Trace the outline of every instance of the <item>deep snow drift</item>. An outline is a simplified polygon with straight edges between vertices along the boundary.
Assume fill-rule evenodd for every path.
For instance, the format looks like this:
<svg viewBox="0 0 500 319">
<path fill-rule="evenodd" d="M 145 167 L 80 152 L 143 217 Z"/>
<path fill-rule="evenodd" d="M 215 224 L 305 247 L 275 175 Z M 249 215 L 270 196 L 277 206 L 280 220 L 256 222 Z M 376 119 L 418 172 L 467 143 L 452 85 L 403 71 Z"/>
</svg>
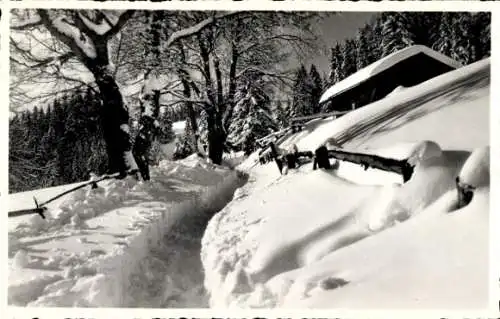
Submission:
<svg viewBox="0 0 500 319">
<path fill-rule="evenodd" d="M 194 155 L 178 162 L 162 161 L 158 168 L 152 168 L 152 181 L 145 183 L 130 179 L 102 181 L 98 190 L 83 189 L 49 204 L 49 217 L 45 221 L 37 215 L 9 218 L 9 259 L 8 304 L 17 306 L 144 307 L 203 307 L 207 305 L 200 259 L 200 243 L 204 228 L 210 217 L 230 200 L 233 192 L 241 184 L 241 175 L 232 170 L 210 164 Z M 36 195 L 41 202 L 74 185 L 9 195 L 10 210 L 33 207 L 32 196 Z"/>
<path fill-rule="evenodd" d="M 489 115 L 489 97 L 490 63 L 487 59 L 392 94 L 381 100 L 352 112 L 336 120 L 311 121 L 302 132 L 287 137 L 279 147 L 286 149 L 295 143 L 300 150 L 313 150 L 330 139 L 349 150 L 365 152 L 398 159 L 409 158 L 416 166 L 411 179 L 405 184 L 398 175 L 360 167 L 342 162 L 334 171 L 312 170 L 312 164 L 306 164 L 280 177 L 276 164 L 256 165 L 258 154 L 254 154 L 238 167 L 249 172 L 249 182 L 235 192 L 233 201 L 210 221 L 202 241 L 202 260 L 205 273 L 205 286 L 210 294 L 210 304 L 214 307 L 245 307 L 382 308 L 459 309 L 488 307 Z M 472 203 L 458 210 L 455 176 L 476 187 Z"/>
</svg>

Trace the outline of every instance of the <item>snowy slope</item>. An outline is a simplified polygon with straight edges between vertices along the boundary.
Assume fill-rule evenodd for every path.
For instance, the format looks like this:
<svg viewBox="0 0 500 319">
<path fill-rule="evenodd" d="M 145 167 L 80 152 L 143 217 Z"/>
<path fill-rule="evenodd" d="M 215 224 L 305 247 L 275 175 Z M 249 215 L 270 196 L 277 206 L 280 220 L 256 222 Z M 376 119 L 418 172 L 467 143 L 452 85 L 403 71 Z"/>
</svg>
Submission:
<svg viewBox="0 0 500 319">
<path fill-rule="evenodd" d="M 331 139 L 348 149 L 394 158 L 411 158 L 416 165 L 414 176 L 405 184 L 396 176 L 380 171 L 362 169 L 342 162 L 336 171 L 313 170 L 310 163 L 281 177 L 274 163 L 255 166 L 256 154 L 239 166 L 250 173 L 249 183 L 235 192 L 234 200 L 210 221 L 202 241 L 202 261 L 206 275 L 205 286 L 210 293 L 210 304 L 215 307 L 242 307 L 383 308 L 456 309 L 485 308 L 488 304 L 489 121 L 489 60 L 485 60 L 430 80 L 420 85 L 397 92 L 382 100 L 352 112 L 336 120 L 323 120 L 314 122 L 302 132 L 288 137 L 279 147 L 286 149 L 295 143 L 300 150 L 312 150 Z M 454 180 L 457 175 L 477 188 L 472 203 L 458 211 Z"/>
<path fill-rule="evenodd" d="M 8 304 L 20 306 L 72 306 L 91 307 L 102 306 L 113 307 L 127 306 L 162 307 L 206 306 L 206 299 L 202 284 L 203 279 L 199 257 L 200 241 L 204 225 L 210 216 L 225 205 L 240 182 L 240 176 L 234 171 L 209 164 L 195 155 L 178 162 L 163 161 L 152 172 L 152 181 L 145 183 L 131 179 L 106 181 L 97 190 L 83 189 L 50 204 L 48 220 L 43 220 L 37 215 L 9 219 L 9 259 Z M 30 207 L 33 194 L 43 200 L 71 186 L 14 194 L 9 197 L 10 209 Z"/>
</svg>

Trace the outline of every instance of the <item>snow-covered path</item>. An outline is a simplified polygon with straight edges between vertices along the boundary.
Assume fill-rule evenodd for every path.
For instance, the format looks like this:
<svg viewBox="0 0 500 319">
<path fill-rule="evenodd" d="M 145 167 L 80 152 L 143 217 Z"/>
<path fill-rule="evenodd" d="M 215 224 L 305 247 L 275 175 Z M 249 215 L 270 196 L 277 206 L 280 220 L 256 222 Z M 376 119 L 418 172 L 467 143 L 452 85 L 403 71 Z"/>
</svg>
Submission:
<svg viewBox="0 0 500 319">
<path fill-rule="evenodd" d="M 138 183 L 131 179 L 103 182 L 98 190 L 80 190 L 50 205 L 50 213 L 46 222 L 36 215 L 9 219 L 9 279 L 8 298 L 11 305 L 27 306 L 138 307 L 207 307 L 200 260 L 200 241 L 206 224 L 211 216 L 231 200 L 233 192 L 245 178 L 235 171 L 211 165 L 193 156 L 180 162 L 165 161 L 152 171 L 152 182 Z M 20 208 L 30 207 L 34 192 L 10 195 L 17 201 L 10 206 Z M 43 191 L 39 196 L 44 199 L 66 187 Z"/>
</svg>

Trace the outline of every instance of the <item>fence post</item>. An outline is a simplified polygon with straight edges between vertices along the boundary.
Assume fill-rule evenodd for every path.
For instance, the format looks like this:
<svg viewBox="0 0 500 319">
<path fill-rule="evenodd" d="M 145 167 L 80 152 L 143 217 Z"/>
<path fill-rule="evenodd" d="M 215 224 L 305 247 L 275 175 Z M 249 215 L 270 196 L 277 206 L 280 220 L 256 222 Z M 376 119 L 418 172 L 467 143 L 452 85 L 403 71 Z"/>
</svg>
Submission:
<svg viewBox="0 0 500 319">
<path fill-rule="evenodd" d="M 278 156 L 278 152 L 277 151 L 274 143 L 272 142 L 270 142 L 269 146 L 271 150 L 271 155 L 272 157 L 275 161 L 278 167 L 280 174 L 282 174 L 282 170 L 283 166 L 281 160 Z"/>
<path fill-rule="evenodd" d="M 326 147 L 327 146 L 320 146 L 315 152 L 315 157 L 317 165 L 318 168 L 331 169 L 331 165 L 329 161 L 328 155 L 328 151 Z"/>
</svg>

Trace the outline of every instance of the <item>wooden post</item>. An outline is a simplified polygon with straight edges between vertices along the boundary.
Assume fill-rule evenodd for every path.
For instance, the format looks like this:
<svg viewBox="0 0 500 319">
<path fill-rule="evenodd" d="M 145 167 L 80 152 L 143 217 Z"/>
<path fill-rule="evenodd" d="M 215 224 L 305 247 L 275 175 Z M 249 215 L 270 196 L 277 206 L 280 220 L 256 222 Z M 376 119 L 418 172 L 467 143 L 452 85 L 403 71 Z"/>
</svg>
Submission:
<svg viewBox="0 0 500 319">
<path fill-rule="evenodd" d="M 295 169 L 297 167 L 296 162 L 297 162 L 297 158 L 296 154 L 292 153 L 288 154 L 287 153 L 285 157 L 287 164 L 288 168 L 291 169 Z"/>
<path fill-rule="evenodd" d="M 316 162 L 318 168 L 331 169 L 331 165 L 329 161 L 328 155 L 328 151 L 326 147 L 327 146 L 322 146 L 315 150 L 315 164 Z"/>
<path fill-rule="evenodd" d="M 270 142 L 269 146 L 271 150 L 271 155 L 272 157 L 275 161 L 278 167 L 280 173 L 281 175 L 282 171 L 283 165 L 281 160 L 278 155 L 278 153 L 275 146 L 273 142 Z"/>
</svg>

